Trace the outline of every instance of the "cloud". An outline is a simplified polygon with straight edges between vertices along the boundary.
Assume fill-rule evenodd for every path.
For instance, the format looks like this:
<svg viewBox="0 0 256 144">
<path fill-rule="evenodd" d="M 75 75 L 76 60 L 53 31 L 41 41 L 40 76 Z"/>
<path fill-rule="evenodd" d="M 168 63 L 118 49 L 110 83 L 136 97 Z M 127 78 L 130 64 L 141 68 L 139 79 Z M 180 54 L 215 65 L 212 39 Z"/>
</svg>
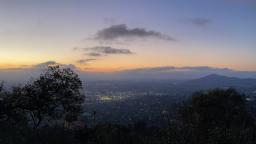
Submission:
<svg viewBox="0 0 256 144">
<path fill-rule="evenodd" d="M 103 56 L 101 53 L 91 52 L 90 53 L 86 53 L 86 55 L 94 57 L 98 57 Z"/>
<path fill-rule="evenodd" d="M 133 52 L 128 49 L 117 48 L 113 48 L 109 46 L 95 46 L 97 47 L 85 48 L 83 49 L 86 51 L 90 51 L 92 52 L 88 54 L 91 54 L 95 55 L 100 54 L 133 54 Z"/>
<path fill-rule="evenodd" d="M 89 62 L 97 60 L 98 59 L 81 59 L 77 61 L 77 63 L 82 64 L 87 64 Z"/>
<path fill-rule="evenodd" d="M 217 68 L 206 66 L 201 66 L 189 67 L 191 66 L 183 67 L 177 67 L 171 66 L 167 66 L 165 67 L 158 67 L 148 68 L 144 68 L 129 70 L 127 71 L 138 72 L 150 72 L 148 73 L 155 72 L 167 73 L 174 72 L 189 72 L 200 71 L 209 72 L 207 71 L 215 72 L 222 71 L 220 72 L 228 71 L 232 71 L 231 69 L 225 68 Z"/>
<path fill-rule="evenodd" d="M 151 30 L 147 30 L 144 28 L 129 28 L 124 24 L 121 24 L 117 25 L 113 25 L 107 28 L 105 28 L 97 32 L 95 39 L 99 40 L 108 41 L 125 38 L 133 38 L 131 37 L 140 38 L 148 38 L 148 37 L 160 39 L 165 40 L 169 40 L 174 41 L 175 39 L 169 36 L 156 31 Z"/>
<path fill-rule="evenodd" d="M 189 22 L 194 25 L 199 27 L 203 27 L 209 25 L 210 21 L 211 22 L 209 19 L 203 18 L 192 18 L 194 19 L 190 19 Z"/>
</svg>

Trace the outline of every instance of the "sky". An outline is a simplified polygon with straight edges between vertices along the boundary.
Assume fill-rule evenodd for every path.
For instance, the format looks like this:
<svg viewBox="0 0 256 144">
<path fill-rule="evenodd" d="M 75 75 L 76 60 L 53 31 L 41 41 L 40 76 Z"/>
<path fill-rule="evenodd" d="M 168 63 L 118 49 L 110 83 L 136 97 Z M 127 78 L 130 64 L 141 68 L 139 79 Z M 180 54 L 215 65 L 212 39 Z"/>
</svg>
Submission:
<svg viewBox="0 0 256 144">
<path fill-rule="evenodd" d="M 256 71 L 256 0 L 0 0 L 0 69 L 15 69 L 32 67 L 42 63 L 56 63 L 70 65 L 70 64 L 83 71 L 106 72 L 140 68 L 173 66 L 177 67 L 194 66 L 206 66 L 220 68 L 227 68 L 244 71 Z"/>
</svg>

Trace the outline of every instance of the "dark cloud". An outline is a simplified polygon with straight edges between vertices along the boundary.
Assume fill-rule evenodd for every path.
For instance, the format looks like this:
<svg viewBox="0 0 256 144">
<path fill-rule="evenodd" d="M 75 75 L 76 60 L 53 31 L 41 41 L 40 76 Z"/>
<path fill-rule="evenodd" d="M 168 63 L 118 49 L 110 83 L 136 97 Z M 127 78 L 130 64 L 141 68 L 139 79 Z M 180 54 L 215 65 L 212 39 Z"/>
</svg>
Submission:
<svg viewBox="0 0 256 144">
<path fill-rule="evenodd" d="M 165 40 L 175 40 L 175 39 L 169 36 L 156 31 L 151 30 L 147 30 L 144 28 L 129 28 L 124 24 L 121 24 L 117 25 L 113 25 L 107 28 L 105 28 L 97 32 L 95 39 L 100 40 L 108 41 L 111 40 L 115 40 L 121 38 L 132 38 L 130 37 L 142 38 L 151 37 L 160 39 Z"/>
<path fill-rule="evenodd" d="M 212 22 L 208 19 L 204 18 L 196 18 L 188 20 L 191 21 L 189 22 L 196 26 L 203 27 L 209 25 L 210 22 Z"/>
<path fill-rule="evenodd" d="M 100 53 L 92 52 L 90 53 L 86 53 L 86 55 L 94 57 L 97 57 L 104 56 Z"/>
<path fill-rule="evenodd" d="M 95 46 L 97 47 L 85 48 L 83 49 L 86 51 L 91 51 L 91 54 L 95 55 L 96 53 L 99 54 L 133 54 L 133 52 L 128 49 L 117 48 L 113 48 L 109 46 Z"/>
<path fill-rule="evenodd" d="M 97 60 L 95 59 L 81 59 L 77 61 L 77 63 L 82 64 L 87 64 L 89 62 Z"/>
</svg>

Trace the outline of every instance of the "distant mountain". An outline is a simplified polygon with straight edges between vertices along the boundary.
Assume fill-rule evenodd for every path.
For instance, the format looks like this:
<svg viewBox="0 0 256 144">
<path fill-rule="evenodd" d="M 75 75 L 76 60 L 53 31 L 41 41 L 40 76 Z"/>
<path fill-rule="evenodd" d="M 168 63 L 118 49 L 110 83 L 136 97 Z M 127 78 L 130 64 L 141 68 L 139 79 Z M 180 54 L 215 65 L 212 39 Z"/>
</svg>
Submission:
<svg viewBox="0 0 256 144">
<path fill-rule="evenodd" d="M 186 80 L 197 79 L 214 73 L 220 75 L 241 78 L 256 78 L 256 71 L 240 71 L 234 70 L 227 68 L 218 68 L 206 66 L 199 66 L 191 67 L 193 66 L 181 67 L 175 67 L 171 66 L 163 67 L 158 67 L 144 68 L 124 70 L 112 72 L 103 72 L 83 71 L 75 66 L 71 64 L 61 64 L 54 61 L 47 61 L 49 62 L 42 63 L 35 65 L 21 68 L 5 69 L 0 69 L 0 81 L 2 80 L 11 83 L 22 83 L 27 81 L 32 78 L 37 78 L 44 70 L 47 66 L 52 65 L 59 65 L 63 67 L 68 67 L 74 70 L 78 73 L 80 77 L 83 81 L 87 81 L 92 80 L 92 81 L 103 80 L 129 80 L 134 81 L 157 80 L 182 80 L 180 81 Z"/>
<path fill-rule="evenodd" d="M 226 88 L 230 87 L 239 88 L 256 88 L 256 79 L 248 79 L 250 78 L 245 79 L 233 77 L 229 77 L 215 74 L 211 74 L 201 78 L 188 81 L 185 82 L 179 85 L 179 86 L 184 87 L 191 89 L 204 89 L 221 88 Z"/>
<path fill-rule="evenodd" d="M 197 79 L 214 73 L 215 74 L 226 76 L 241 78 L 256 78 L 256 72 L 254 71 L 239 71 L 226 68 L 217 68 L 205 66 L 193 67 L 173 67 L 169 66 L 171 67 L 161 67 L 145 68 L 126 70 L 119 71 L 115 72 L 105 73 L 85 72 L 81 72 L 80 75 L 83 79 L 88 80 L 186 80 Z"/>
</svg>

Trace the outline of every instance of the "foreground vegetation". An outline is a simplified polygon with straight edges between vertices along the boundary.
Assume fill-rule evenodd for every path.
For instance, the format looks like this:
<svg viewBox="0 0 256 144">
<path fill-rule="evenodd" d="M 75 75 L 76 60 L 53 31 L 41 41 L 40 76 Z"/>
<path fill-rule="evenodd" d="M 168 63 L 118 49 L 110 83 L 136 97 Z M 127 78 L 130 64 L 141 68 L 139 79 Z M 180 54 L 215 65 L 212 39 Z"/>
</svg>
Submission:
<svg viewBox="0 0 256 144">
<path fill-rule="evenodd" d="M 78 127 L 72 127 L 82 113 L 82 105 L 84 101 L 84 97 L 81 91 L 82 84 L 77 74 L 69 69 L 63 69 L 57 66 L 51 67 L 36 80 L 28 83 L 23 86 L 14 88 L 8 91 L 3 89 L 3 84 L 0 88 L 0 143 L 3 144 L 256 144 L 256 128 L 254 115 L 248 107 L 245 97 L 237 92 L 233 89 L 219 90 L 213 90 L 206 92 L 199 92 L 194 94 L 190 100 L 180 105 L 175 112 L 175 116 L 170 116 L 168 110 L 162 114 L 167 123 L 166 128 L 148 127 L 143 121 L 139 121 L 131 125 L 121 125 L 105 123 L 101 124 L 99 123 L 89 127 L 85 124 Z"/>
</svg>

